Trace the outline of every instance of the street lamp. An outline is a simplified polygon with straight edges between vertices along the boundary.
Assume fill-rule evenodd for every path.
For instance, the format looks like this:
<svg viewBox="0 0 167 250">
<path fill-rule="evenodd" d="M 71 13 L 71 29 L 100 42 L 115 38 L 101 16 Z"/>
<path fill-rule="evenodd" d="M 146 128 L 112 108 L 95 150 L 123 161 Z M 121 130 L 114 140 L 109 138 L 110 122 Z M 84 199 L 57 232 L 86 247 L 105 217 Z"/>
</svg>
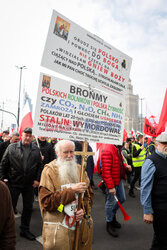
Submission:
<svg viewBox="0 0 167 250">
<path fill-rule="evenodd" d="M 17 123 L 19 128 L 19 123 L 20 109 L 20 101 L 21 87 L 22 74 L 22 70 L 25 69 L 27 69 L 26 66 L 20 66 L 22 67 L 16 66 L 20 71 L 20 75 L 19 90 L 18 104 L 18 108 Z"/>
<path fill-rule="evenodd" d="M 17 118 L 15 114 L 11 112 L 0 108 L 0 111 L 8 113 L 14 116 L 16 120 L 17 123 Z"/>
</svg>

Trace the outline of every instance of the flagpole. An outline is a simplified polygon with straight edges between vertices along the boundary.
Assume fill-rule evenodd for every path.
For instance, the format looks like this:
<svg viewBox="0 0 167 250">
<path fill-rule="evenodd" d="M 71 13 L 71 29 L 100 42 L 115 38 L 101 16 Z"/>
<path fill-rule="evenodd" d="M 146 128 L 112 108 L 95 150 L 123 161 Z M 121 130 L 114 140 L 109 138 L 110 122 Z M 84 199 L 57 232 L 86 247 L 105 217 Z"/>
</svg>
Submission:
<svg viewBox="0 0 167 250">
<path fill-rule="evenodd" d="M 81 169 L 80 182 L 83 182 L 84 172 L 85 168 L 86 169 L 85 165 L 86 166 L 87 157 L 86 156 L 82 156 L 81 165 Z M 78 250 L 78 246 L 79 234 L 79 223 L 77 220 L 76 224 L 75 235 L 75 244 L 74 249 L 77 250 Z M 82 195 L 80 192 L 78 195 L 78 208 L 76 209 L 80 210 L 81 209 Z M 87 150 L 88 145 L 87 141 L 84 141 L 82 147 L 82 152 L 86 152 Z"/>
<path fill-rule="evenodd" d="M 16 69 L 17 67 L 20 71 L 20 76 L 19 85 L 19 89 L 18 104 L 18 112 L 17 119 L 18 129 L 19 127 L 19 123 L 20 109 L 20 102 L 21 88 L 22 75 L 22 71 L 23 69 L 27 69 L 26 66 L 20 66 L 22 67 L 16 66 Z"/>
<path fill-rule="evenodd" d="M 159 121 L 158 127 L 157 130 L 157 136 L 163 132 L 165 132 L 167 127 L 167 87 L 166 90 L 165 95 L 162 107 L 160 116 Z"/>
</svg>

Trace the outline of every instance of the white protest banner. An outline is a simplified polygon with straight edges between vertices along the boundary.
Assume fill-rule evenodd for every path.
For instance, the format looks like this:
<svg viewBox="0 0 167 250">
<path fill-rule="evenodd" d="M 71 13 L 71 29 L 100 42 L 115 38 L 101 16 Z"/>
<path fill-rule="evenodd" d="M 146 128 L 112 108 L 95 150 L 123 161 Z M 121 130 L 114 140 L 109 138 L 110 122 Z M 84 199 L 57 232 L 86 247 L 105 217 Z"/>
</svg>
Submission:
<svg viewBox="0 0 167 250">
<path fill-rule="evenodd" d="M 92 90 L 87 87 L 82 85 L 78 85 L 41 73 L 40 78 L 35 113 L 35 117 L 33 130 L 33 134 L 42 136 L 59 138 L 84 141 L 85 140 L 89 141 L 113 144 L 122 144 L 125 107 L 124 99 L 121 102 L 119 97 L 96 90 Z"/>
<path fill-rule="evenodd" d="M 52 17 L 42 59 L 41 65 L 54 71 L 95 87 L 109 93 L 114 93 L 121 97 L 125 97 L 126 89 L 128 82 L 132 59 L 128 56 L 96 36 L 81 27 L 62 15 L 55 11 L 53 11 Z"/>
</svg>

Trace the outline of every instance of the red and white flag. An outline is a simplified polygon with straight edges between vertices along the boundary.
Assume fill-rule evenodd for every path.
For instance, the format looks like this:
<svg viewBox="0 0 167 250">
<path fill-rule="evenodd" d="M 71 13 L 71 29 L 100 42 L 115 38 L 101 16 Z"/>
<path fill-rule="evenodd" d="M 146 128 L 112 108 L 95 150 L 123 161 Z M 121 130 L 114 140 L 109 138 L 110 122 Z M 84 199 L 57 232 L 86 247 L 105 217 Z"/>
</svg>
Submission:
<svg viewBox="0 0 167 250">
<path fill-rule="evenodd" d="M 132 127 L 131 133 L 132 137 L 135 137 L 135 131 Z"/>
<path fill-rule="evenodd" d="M 32 116 L 30 110 L 30 108 L 28 102 L 26 102 L 23 108 L 22 114 L 22 118 L 19 130 L 20 135 L 21 137 L 23 130 L 27 127 L 33 128 L 31 127 L 33 127 L 33 123 Z"/>
<path fill-rule="evenodd" d="M 166 90 L 165 97 L 164 99 L 163 106 L 162 108 L 160 117 L 158 126 L 157 131 L 157 136 L 163 132 L 165 132 L 165 131 L 167 128 L 167 88 Z"/>
<path fill-rule="evenodd" d="M 140 131 L 137 131 L 136 134 L 136 136 L 143 135 Z"/>
<path fill-rule="evenodd" d="M 157 136 L 157 132 L 158 124 L 156 120 L 156 117 L 152 115 L 153 116 L 147 117 L 145 117 L 144 126 L 144 134 L 155 137 Z"/>
</svg>

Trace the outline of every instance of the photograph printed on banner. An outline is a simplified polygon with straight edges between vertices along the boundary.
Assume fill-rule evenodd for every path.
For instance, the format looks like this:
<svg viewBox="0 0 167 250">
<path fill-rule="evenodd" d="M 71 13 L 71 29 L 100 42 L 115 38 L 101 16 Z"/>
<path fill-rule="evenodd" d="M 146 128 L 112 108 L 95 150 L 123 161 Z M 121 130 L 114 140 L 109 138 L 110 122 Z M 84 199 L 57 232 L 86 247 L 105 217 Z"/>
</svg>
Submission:
<svg viewBox="0 0 167 250">
<path fill-rule="evenodd" d="M 44 75 L 43 76 L 42 83 L 42 87 L 50 88 L 51 77 Z"/>
<path fill-rule="evenodd" d="M 53 33 L 58 36 L 64 39 L 65 40 L 67 40 L 70 27 L 70 23 L 69 23 L 63 19 L 58 16 L 57 17 Z"/>
</svg>

